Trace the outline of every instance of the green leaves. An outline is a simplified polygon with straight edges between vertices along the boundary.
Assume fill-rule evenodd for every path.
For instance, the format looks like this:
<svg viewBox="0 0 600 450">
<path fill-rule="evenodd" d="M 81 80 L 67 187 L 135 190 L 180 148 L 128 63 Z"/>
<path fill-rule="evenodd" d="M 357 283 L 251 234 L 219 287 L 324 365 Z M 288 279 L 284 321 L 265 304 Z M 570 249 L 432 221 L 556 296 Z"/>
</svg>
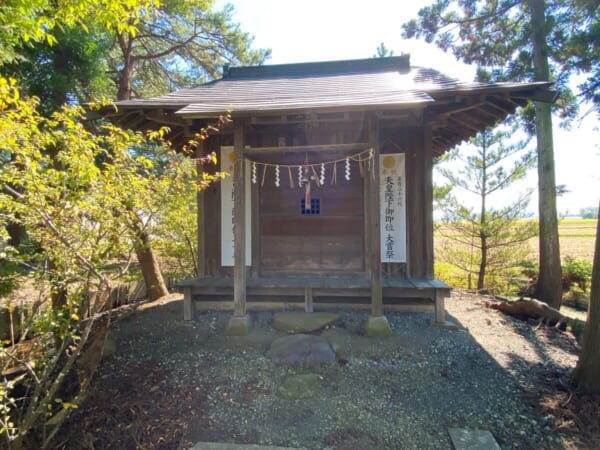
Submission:
<svg viewBox="0 0 600 450">
<path fill-rule="evenodd" d="M 591 101 L 596 94 L 596 105 L 600 104 L 597 79 L 600 73 L 599 59 L 600 49 L 598 37 L 600 10 L 598 3 L 591 0 L 578 0 L 566 2 L 559 0 L 548 0 L 544 2 L 545 24 L 534 24 L 533 13 L 529 1 L 501 0 L 490 2 L 473 2 L 469 0 L 437 0 L 432 5 L 420 9 L 417 18 L 402 25 L 404 38 L 422 38 L 427 42 L 434 43 L 444 51 L 451 52 L 459 59 L 468 64 L 475 64 L 488 74 L 481 80 L 490 81 L 533 81 L 536 68 L 532 35 L 534 29 L 542 27 L 550 64 L 550 81 L 554 81 L 562 99 L 556 106 L 563 118 L 571 119 L 577 115 L 577 104 L 568 85 L 571 75 L 576 72 L 586 72 L 590 76 L 580 86 L 580 95 Z"/>
<path fill-rule="evenodd" d="M 120 32 L 136 33 L 138 22 L 143 12 L 160 6 L 160 0 L 69 0 L 58 2 L 47 0 L 3 0 L 0 7 L 0 66 L 5 62 L 9 62 L 19 59 L 19 55 L 15 50 L 23 41 L 27 43 L 31 41 L 45 42 L 51 45 L 58 43 L 55 34 L 57 29 L 74 26 L 87 31 L 90 24 L 108 29 L 114 29 Z"/>
</svg>

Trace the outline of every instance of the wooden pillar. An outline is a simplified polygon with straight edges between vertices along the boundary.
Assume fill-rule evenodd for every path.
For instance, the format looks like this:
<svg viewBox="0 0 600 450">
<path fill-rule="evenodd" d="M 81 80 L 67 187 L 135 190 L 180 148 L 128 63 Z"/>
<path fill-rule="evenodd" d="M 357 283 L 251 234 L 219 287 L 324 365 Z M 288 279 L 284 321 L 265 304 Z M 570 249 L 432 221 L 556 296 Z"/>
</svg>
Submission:
<svg viewBox="0 0 600 450">
<path fill-rule="evenodd" d="M 206 235 L 206 227 L 205 216 L 206 218 L 205 197 L 204 190 L 202 189 L 197 190 L 197 253 L 197 277 L 205 277 L 207 272 L 206 267 L 206 243 L 205 239 Z M 195 158 L 199 159 L 204 156 L 204 140 L 199 140 L 195 153 Z M 196 163 L 197 175 L 200 180 L 203 175 L 204 168 L 202 164 L 199 161 Z"/>
<path fill-rule="evenodd" d="M 197 259 L 196 263 L 197 277 L 202 277 L 206 276 L 206 243 L 205 238 L 206 234 L 205 229 L 206 224 L 205 219 L 205 201 L 204 190 L 197 190 L 196 196 L 197 210 Z M 184 299 L 183 303 L 184 309 L 184 320 L 188 321 L 193 319 L 193 313 L 194 307 L 192 293 L 192 287 L 184 287 Z M 196 164 L 197 176 L 200 180 L 204 172 L 204 168 L 199 159 L 204 156 L 204 141 L 200 140 L 193 155 L 197 160 Z"/>
<path fill-rule="evenodd" d="M 367 232 L 370 240 L 370 267 L 371 299 L 372 315 L 377 317 L 383 315 L 382 283 L 381 260 L 380 233 L 380 210 L 379 206 L 380 202 L 379 187 L 379 125 L 376 116 L 369 116 L 369 140 L 372 147 L 374 156 L 372 162 L 374 166 L 373 172 L 374 176 L 367 176 L 368 190 L 367 188 L 368 196 L 366 200 L 368 204 L 369 220 Z"/>
<path fill-rule="evenodd" d="M 184 312 L 184 321 L 189 321 L 193 319 L 193 307 L 192 290 L 191 286 L 185 286 L 184 289 L 184 298 L 183 302 Z"/>
<path fill-rule="evenodd" d="M 442 291 L 435 289 L 435 317 L 434 319 L 436 324 L 446 324 L 445 307 L 445 301 L 446 291 Z"/>
<path fill-rule="evenodd" d="M 408 277 L 418 279 L 426 278 L 426 258 L 425 251 L 427 236 L 426 226 L 424 221 L 425 215 L 424 210 L 427 208 L 425 196 L 425 175 L 424 160 L 425 146 L 424 141 L 426 137 L 426 133 L 423 131 L 414 133 L 410 140 L 410 146 L 407 150 L 406 156 L 407 208 L 407 222 L 408 240 L 407 244 L 408 256 Z"/>
<path fill-rule="evenodd" d="M 233 176 L 234 206 L 234 315 L 230 320 L 226 330 L 226 335 L 244 335 L 248 333 L 250 325 L 246 310 L 246 245 L 245 212 L 246 208 L 245 199 L 246 182 L 245 181 L 245 163 L 243 154 L 244 140 L 244 128 L 243 123 L 238 122 L 234 122 L 234 154 L 235 158 Z"/>
<path fill-rule="evenodd" d="M 423 237 L 424 274 L 427 279 L 434 279 L 434 262 L 433 223 L 433 162 L 432 139 L 432 128 L 430 124 L 424 127 L 423 156 L 423 206 L 422 210 L 424 215 L 423 220 Z"/>
<path fill-rule="evenodd" d="M 312 287 L 305 287 L 305 295 L 304 293 L 305 299 L 305 312 L 312 312 L 314 311 L 313 300 L 313 292 Z"/>
<path fill-rule="evenodd" d="M 366 190 L 366 197 L 368 216 L 365 222 L 365 229 L 369 252 L 368 256 L 369 260 L 370 283 L 371 287 L 371 315 L 366 323 L 365 334 L 372 337 L 387 336 L 392 334 L 389 324 L 383 312 L 382 271 L 380 237 L 380 210 L 379 173 L 380 135 L 378 118 L 374 115 L 368 117 L 369 142 L 373 150 L 373 172 L 365 174 Z"/>
</svg>

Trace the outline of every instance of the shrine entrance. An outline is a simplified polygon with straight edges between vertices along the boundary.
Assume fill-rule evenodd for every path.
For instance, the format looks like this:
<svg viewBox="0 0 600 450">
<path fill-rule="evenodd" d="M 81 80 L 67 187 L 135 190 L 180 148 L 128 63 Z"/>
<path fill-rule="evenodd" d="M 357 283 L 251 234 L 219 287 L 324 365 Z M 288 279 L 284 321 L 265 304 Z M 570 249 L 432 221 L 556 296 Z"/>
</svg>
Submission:
<svg viewBox="0 0 600 450">
<path fill-rule="evenodd" d="M 319 161 L 327 161 L 327 156 L 323 155 L 314 164 L 315 158 L 305 157 L 306 164 L 301 171 L 296 167 L 256 164 L 253 170 L 253 178 L 258 186 L 259 207 L 258 234 L 260 253 L 260 276 L 290 275 L 295 276 L 341 276 L 364 275 L 365 269 L 365 199 L 364 176 L 367 171 L 368 153 L 340 160 L 331 157 L 327 163 Z M 268 171 L 264 175 L 265 165 Z"/>
</svg>

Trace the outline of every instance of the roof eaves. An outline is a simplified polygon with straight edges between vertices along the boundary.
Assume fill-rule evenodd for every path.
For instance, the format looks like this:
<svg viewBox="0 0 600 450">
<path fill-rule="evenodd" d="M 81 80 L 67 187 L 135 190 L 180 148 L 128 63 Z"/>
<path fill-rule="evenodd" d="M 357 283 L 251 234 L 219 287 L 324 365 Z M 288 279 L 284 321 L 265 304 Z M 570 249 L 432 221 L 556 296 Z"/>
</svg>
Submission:
<svg viewBox="0 0 600 450">
<path fill-rule="evenodd" d="M 175 112 L 177 115 L 185 118 L 204 117 L 209 117 L 229 112 L 235 115 L 258 115 L 285 112 L 316 111 L 328 112 L 339 111 L 356 108 L 367 110 L 378 110 L 401 109 L 420 107 L 424 108 L 427 105 L 435 101 L 432 97 L 424 93 L 417 93 L 419 94 L 403 101 L 366 101 L 362 99 L 352 102 L 346 99 L 322 100 L 317 100 L 313 102 L 304 102 L 302 103 L 281 101 L 276 103 L 272 102 L 260 104 L 239 105 L 233 104 L 226 107 L 222 104 L 192 103 Z"/>
</svg>

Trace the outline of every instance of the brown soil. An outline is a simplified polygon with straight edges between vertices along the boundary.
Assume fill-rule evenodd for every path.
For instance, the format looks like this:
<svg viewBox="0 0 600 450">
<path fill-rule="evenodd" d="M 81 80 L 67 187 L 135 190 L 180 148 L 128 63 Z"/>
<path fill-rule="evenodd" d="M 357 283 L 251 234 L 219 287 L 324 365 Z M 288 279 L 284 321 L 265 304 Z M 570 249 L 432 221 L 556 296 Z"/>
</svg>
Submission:
<svg viewBox="0 0 600 450">
<path fill-rule="evenodd" d="M 253 328 L 249 336 L 229 339 L 223 335 L 229 311 L 199 311 L 191 323 L 183 322 L 181 299 L 154 302 L 116 322 L 110 335 L 117 345 L 117 353 L 103 360 L 86 401 L 65 424 L 59 447 L 73 449 L 171 449 L 188 448 L 198 441 L 246 443 L 295 447 L 344 449 L 357 448 L 451 448 L 447 428 L 460 427 L 490 430 L 502 448 L 600 448 L 600 436 L 597 420 L 600 415 L 600 399 L 569 391 L 568 376 L 575 364 L 578 347 L 572 335 L 542 326 L 522 322 L 485 307 L 483 298 L 456 292 L 447 303 L 448 316 L 464 329 L 455 332 L 430 326 L 431 314 L 385 311 L 395 335 L 386 339 L 371 339 L 360 334 L 369 313 L 364 310 L 335 309 L 341 318 L 335 326 L 322 332 L 336 350 L 337 361 L 335 365 L 307 370 L 275 366 L 263 356 L 273 339 L 282 334 L 270 327 L 273 311 L 252 311 Z M 324 387 L 317 397 L 305 400 L 287 400 L 277 397 L 277 388 L 288 375 L 317 370 Z"/>
</svg>

